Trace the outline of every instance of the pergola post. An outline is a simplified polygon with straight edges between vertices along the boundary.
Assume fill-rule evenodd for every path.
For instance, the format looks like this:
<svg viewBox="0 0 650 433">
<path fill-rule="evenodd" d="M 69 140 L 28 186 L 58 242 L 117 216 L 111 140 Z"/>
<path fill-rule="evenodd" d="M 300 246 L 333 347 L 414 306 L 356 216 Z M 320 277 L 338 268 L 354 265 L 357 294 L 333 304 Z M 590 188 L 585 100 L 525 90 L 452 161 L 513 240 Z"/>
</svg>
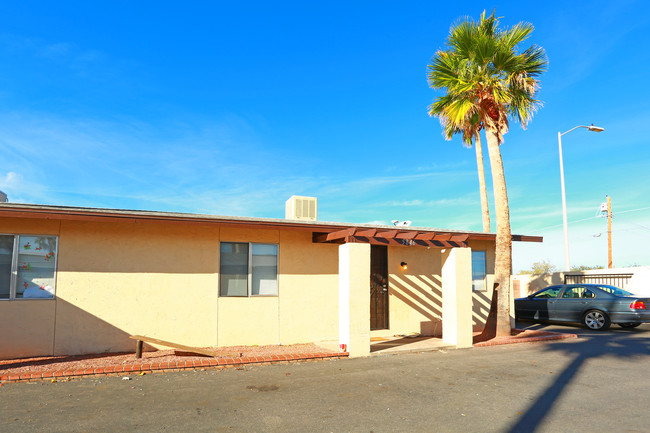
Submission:
<svg viewBox="0 0 650 433">
<path fill-rule="evenodd" d="M 349 353 L 351 357 L 367 356 L 370 352 L 370 296 L 369 292 L 370 276 L 370 244 L 348 243 L 339 246 L 339 341 L 340 347 Z"/>
<path fill-rule="evenodd" d="M 446 250 L 442 255 L 442 323 L 442 336 L 443 342 L 451 344 L 459 348 L 472 347 L 473 341 L 472 306 L 471 248 L 452 248 Z"/>
</svg>

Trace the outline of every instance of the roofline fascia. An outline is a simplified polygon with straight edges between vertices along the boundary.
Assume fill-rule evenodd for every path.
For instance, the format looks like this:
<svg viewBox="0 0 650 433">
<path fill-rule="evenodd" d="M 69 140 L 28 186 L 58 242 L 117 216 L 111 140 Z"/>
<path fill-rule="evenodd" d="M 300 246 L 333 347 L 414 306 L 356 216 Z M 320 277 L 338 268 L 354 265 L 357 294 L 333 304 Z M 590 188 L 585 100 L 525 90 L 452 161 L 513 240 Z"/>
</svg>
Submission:
<svg viewBox="0 0 650 433">
<path fill-rule="evenodd" d="M 480 240 L 493 241 L 497 238 L 495 233 L 490 233 L 439 229 L 427 227 L 402 227 L 362 224 L 309 221 L 297 221 L 282 219 L 242 217 L 229 217 L 225 216 L 182 213 L 169 213 L 154 211 L 70 207 L 62 206 L 17 204 L 13 203 L 0 203 L 0 217 L 9 217 L 58 220 L 114 222 L 135 222 L 140 220 L 163 223 L 171 222 L 210 225 L 216 224 L 250 228 L 308 231 L 313 233 L 318 232 L 327 233 L 354 227 L 366 227 L 370 228 L 395 229 L 402 231 L 419 231 L 470 235 L 468 240 Z M 511 240 L 526 242 L 542 242 L 543 238 L 539 236 L 513 235 Z"/>
</svg>

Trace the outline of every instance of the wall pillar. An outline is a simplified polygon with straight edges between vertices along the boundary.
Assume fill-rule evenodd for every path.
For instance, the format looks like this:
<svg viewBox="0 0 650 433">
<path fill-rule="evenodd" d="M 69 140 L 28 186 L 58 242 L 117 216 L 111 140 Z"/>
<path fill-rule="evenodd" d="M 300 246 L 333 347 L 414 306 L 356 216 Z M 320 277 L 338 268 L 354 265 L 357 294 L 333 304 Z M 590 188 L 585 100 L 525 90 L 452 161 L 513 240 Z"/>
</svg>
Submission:
<svg viewBox="0 0 650 433">
<path fill-rule="evenodd" d="M 442 332 L 443 342 L 454 345 L 459 348 L 472 347 L 473 342 L 472 311 L 472 275 L 471 248 L 450 248 L 442 254 Z"/>
<path fill-rule="evenodd" d="M 347 350 L 351 357 L 367 356 L 370 352 L 370 245 L 359 243 L 347 243 L 339 246 L 339 344 Z"/>
</svg>

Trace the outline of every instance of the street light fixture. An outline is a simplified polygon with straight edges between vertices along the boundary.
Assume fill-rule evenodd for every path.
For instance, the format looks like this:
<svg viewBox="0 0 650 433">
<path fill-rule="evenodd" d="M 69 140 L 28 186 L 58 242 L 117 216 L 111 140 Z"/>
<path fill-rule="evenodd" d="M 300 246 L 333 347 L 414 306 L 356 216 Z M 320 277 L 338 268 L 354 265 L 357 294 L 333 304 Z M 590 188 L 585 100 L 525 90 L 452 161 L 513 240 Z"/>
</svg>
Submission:
<svg viewBox="0 0 650 433">
<path fill-rule="evenodd" d="M 561 137 L 566 134 L 578 128 L 587 128 L 589 131 L 600 132 L 604 131 L 604 128 L 592 125 L 590 126 L 579 125 L 563 133 L 558 132 L 559 157 L 560 163 L 561 186 L 562 198 L 563 218 L 565 253 L 565 271 L 570 271 L 569 247 L 568 238 L 568 230 L 567 217 L 566 202 L 565 187 L 563 163 L 562 148 Z"/>
</svg>

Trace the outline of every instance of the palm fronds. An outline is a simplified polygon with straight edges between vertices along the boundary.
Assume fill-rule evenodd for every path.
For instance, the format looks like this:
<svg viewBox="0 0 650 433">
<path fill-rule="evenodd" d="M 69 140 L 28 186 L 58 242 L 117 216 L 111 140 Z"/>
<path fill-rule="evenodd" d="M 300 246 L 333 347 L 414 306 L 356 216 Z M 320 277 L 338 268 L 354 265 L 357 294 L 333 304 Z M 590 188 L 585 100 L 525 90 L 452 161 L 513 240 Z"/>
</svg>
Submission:
<svg viewBox="0 0 650 433">
<path fill-rule="evenodd" d="M 535 97 L 539 87 L 537 77 L 545 71 L 548 63 L 543 49 L 534 45 L 519 53 L 517 49 L 518 45 L 527 39 L 534 29 L 531 24 L 522 22 L 510 28 L 499 29 L 499 21 L 494 11 L 488 16 L 484 10 L 478 22 L 466 16 L 452 26 L 444 48 L 438 51 L 429 63 L 427 76 L 430 87 L 445 91 L 444 95 L 436 99 L 429 107 L 429 114 L 440 118 L 446 137 L 462 133 L 465 140 L 466 125 L 484 123 L 491 127 L 500 128 L 496 133 L 501 138 L 508 128 L 508 118 L 514 119 L 525 127 L 541 104 Z M 470 118 L 478 115 L 480 120 L 472 122 Z"/>
</svg>

